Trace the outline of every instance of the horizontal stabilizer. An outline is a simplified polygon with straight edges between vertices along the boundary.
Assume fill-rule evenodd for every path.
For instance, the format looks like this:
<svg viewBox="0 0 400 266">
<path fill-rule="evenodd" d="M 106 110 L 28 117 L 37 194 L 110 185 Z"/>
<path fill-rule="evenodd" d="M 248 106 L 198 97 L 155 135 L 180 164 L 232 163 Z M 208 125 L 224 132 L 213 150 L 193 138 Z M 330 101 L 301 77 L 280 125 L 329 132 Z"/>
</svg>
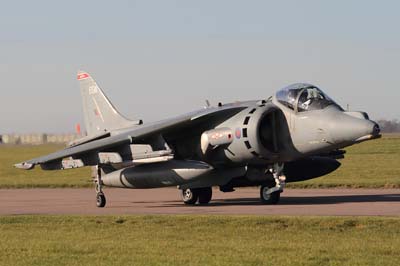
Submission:
<svg viewBox="0 0 400 266">
<path fill-rule="evenodd" d="M 82 138 L 72 141 L 66 146 L 71 147 L 72 147 L 80 145 L 97 140 L 105 138 L 110 136 L 112 134 L 109 132 L 106 133 L 92 136 L 86 136 Z"/>
</svg>

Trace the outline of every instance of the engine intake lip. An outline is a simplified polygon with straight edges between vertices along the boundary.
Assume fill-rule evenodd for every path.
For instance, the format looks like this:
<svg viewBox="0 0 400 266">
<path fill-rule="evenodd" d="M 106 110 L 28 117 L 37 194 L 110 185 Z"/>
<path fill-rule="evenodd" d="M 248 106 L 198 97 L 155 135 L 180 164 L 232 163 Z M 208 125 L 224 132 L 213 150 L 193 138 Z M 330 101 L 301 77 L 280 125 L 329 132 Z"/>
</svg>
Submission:
<svg viewBox="0 0 400 266">
<path fill-rule="evenodd" d="M 277 114 L 282 112 L 277 108 L 270 108 L 266 111 L 265 111 L 259 119 L 257 126 L 257 138 L 259 142 L 261 150 L 260 154 L 266 158 L 272 157 L 277 154 L 278 154 L 279 150 L 278 143 L 278 132 L 275 131 L 277 127 Z"/>
</svg>

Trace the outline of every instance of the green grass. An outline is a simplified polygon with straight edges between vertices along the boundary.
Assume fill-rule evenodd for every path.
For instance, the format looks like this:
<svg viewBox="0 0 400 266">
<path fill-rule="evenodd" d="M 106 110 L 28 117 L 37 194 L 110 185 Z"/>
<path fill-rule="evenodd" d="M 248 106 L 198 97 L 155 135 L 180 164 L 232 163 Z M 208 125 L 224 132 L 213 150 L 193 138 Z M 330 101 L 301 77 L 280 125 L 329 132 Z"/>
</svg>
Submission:
<svg viewBox="0 0 400 266">
<path fill-rule="evenodd" d="M 290 187 L 301 188 L 316 188 L 339 187 L 364 188 L 374 188 L 378 187 L 391 188 L 400 188 L 400 139 L 399 135 L 388 135 L 381 139 L 367 142 L 352 146 L 346 149 L 347 153 L 345 159 L 341 160 L 342 166 L 336 171 L 328 175 L 315 179 L 303 182 L 295 183 L 290 184 Z"/>
<path fill-rule="evenodd" d="M 43 187 L 92 187 L 90 168 L 86 168 L 57 171 L 43 171 L 40 167 L 36 167 L 34 170 L 28 171 L 17 169 L 13 167 L 14 164 L 50 153 L 65 148 L 61 145 L 40 145 L 36 146 L 26 145 L 0 145 L 0 188 L 20 188 Z"/>
<path fill-rule="evenodd" d="M 309 181 L 289 184 L 289 187 L 296 188 L 316 188 L 339 187 L 373 187 L 400 188 L 400 139 L 399 135 L 389 135 L 381 139 L 367 142 L 349 147 L 345 159 L 341 160 L 342 164 L 341 168 L 329 175 Z M 91 187 L 90 168 L 79 169 L 60 171 L 42 171 L 39 167 L 32 171 L 25 171 L 13 168 L 14 163 L 19 162 L 46 154 L 64 148 L 58 145 L 24 146 L 16 146 L 0 145 L 0 188 L 46 187 Z"/>
<path fill-rule="evenodd" d="M 0 265 L 7 265 L 130 265 L 308 265 L 386 265 L 400 265 L 400 219 L 392 218 L 382 218 L 284 217 L 228 216 L 125 216 L 121 217 L 107 216 L 96 217 L 92 216 L 14 216 L 0 218 Z"/>
</svg>

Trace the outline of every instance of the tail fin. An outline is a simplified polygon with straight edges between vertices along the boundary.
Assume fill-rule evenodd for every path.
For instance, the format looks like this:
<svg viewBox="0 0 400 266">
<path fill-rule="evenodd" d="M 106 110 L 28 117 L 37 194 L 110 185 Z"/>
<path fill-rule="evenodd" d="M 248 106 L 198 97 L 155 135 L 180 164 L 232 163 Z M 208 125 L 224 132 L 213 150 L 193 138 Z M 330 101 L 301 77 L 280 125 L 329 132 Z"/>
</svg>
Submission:
<svg viewBox="0 0 400 266">
<path fill-rule="evenodd" d="M 131 126 L 138 123 L 127 119 L 119 113 L 94 80 L 88 73 L 79 70 L 77 77 L 80 84 L 81 93 L 83 104 L 84 121 L 88 136 L 92 136 L 97 135 L 117 129 Z"/>
</svg>

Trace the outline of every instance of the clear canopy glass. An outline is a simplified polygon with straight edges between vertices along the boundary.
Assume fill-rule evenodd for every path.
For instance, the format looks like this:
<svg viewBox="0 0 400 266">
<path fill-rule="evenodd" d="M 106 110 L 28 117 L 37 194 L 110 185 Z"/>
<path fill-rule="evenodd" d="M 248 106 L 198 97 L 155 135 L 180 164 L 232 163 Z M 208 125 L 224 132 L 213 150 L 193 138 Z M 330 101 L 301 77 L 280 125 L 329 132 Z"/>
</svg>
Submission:
<svg viewBox="0 0 400 266">
<path fill-rule="evenodd" d="M 282 104 L 286 106 L 291 109 L 296 110 L 299 112 L 315 110 L 320 110 L 325 108 L 330 105 L 338 105 L 330 98 L 318 88 L 316 86 L 309 84 L 293 84 L 277 92 L 276 99 Z"/>
</svg>

